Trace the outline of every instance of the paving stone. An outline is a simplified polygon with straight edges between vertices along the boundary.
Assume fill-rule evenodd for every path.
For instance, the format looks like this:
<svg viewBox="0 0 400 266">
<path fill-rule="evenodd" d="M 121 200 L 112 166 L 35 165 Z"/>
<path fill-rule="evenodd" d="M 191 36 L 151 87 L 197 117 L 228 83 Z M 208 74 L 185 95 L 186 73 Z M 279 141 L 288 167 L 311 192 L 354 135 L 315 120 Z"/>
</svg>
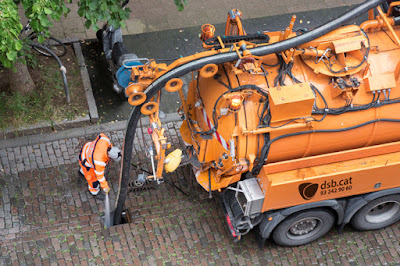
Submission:
<svg viewBox="0 0 400 266">
<path fill-rule="evenodd" d="M 18 162 L 17 167 L 18 172 L 21 172 L 25 170 L 25 167 L 23 163 L 19 163 Z"/>
<path fill-rule="evenodd" d="M 9 164 L 8 157 L 2 157 L 1 159 L 2 163 L 4 166 Z"/>
<path fill-rule="evenodd" d="M 14 161 L 15 160 L 15 156 L 13 151 L 14 150 L 10 149 L 7 154 L 8 156 L 9 161 Z"/>
<path fill-rule="evenodd" d="M 4 149 L 0 149 L 0 157 L 6 157 L 7 155 L 7 151 Z"/>
</svg>

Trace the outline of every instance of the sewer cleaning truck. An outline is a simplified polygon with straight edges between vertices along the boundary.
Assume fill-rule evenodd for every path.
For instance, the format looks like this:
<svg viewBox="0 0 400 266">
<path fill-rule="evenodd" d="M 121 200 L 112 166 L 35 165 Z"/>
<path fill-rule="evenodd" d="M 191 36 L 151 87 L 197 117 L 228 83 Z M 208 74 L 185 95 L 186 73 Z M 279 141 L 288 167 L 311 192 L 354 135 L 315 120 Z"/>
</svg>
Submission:
<svg viewBox="0 0 400 266">
<path fill-rule="evenodd" d="M 161 182 L 165 173 L 174 171 L 180 164 L 182 151 L 176 150 L 167 155 L 170 145 L 159 117 L 161 90 L 177 94 L 182 104 L 177 113 L 184 119 L 179 132 L 185 144 L 184 155 L 190 163 L 197 181 L 207 193 L 220 194 L 223 203 L 228 228 L 236 241 L 251 230 L 256 230 L 261 247 L 269 237 L 282 246 L 302 245 L 322 237 L 335 225 L 340 232 L 347 223 L 357 230 L 376 230 L 390 225 L 400 220 L 400 26 L 400 2 L 388 2 L 381 0 L 371 0 L 360 4 L 341 16 L 310 31 L 293 29 L 297 17 L 293 16 L 284 31 L 248 33 L 243 28 L 240 10 L 229 10 L 224 36 L 215 36 L 215 26 L 208 24 L 202 26 L 200 37 L 205 51 L 179 59 L 168 65 L 154 60 L 133 59 L 134 65 L 128 59 L 124 65 L 130 76 L 125 90 L 129 103 L 135 106 L 128 121 L 124 146 L 124 153 L 114 219 L 115 224 L 119 223 L 128 188 L 133 142 L 140 115 L 147 115 L 150 121 L 149 131 L 153 144 L 149 151 L 153 172 L 146 179 Z M 355 18 L 368 12 L 368 19 L 359 25 L 349 24 Z M 186 88 L 182 79 L 186 74 L 191 79 Z"/>
</svg>

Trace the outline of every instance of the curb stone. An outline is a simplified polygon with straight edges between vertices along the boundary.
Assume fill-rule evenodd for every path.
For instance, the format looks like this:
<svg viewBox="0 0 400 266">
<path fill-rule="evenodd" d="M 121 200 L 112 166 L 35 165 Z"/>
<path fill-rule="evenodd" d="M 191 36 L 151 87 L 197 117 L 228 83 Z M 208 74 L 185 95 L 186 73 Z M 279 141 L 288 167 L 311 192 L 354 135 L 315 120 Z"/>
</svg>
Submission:
<svg viewBox="0 0 400 266">
<path fill-rule="evenodd" d="M 81 47 L 79 41 L 77 42 L 73 42 L 73 45 L 80 69 L 83 84 L 87 101 L 89 110 L 90 122 L 92 123 L 96 123 L 99 119 L 99 117 L 98 112 L 91 85 L 89 76 L 84 59 Z"/>
<path fill-rule="evenodd" d="M 93 125 L 85 127 L 68 129 L 62 131 L 56 132 L 38 134 L 34 135 L 30 135 L 9 139 L 4 139 L 0 140 L 0 145 L 1 149 L 12 148 L 16 147 L 33 145 L 42 143 L 51 142 L 59 140 L 87 136 L 100 133 L 100 132 L 121 131 L 126 129 L 127 120 L 122 120 L 124 121 L 113 122 L 97 125 Z M 181 120 L 180 115 L 173 113 L 175 114 L 167 114 L 165 118 L 161 119 L 161 122 L 165 124 L 170 122 L 179 121 Z M 146 119 L 144 119 L 143 124 L 145 126 L 149 125 L 149 121 Z"/>
</svg>

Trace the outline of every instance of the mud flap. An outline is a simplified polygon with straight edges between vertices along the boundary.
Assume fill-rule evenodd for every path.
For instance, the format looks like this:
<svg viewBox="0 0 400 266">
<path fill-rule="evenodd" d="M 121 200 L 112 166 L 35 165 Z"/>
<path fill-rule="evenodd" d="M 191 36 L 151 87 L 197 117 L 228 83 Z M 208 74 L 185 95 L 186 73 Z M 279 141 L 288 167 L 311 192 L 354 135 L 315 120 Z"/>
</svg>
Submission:
<svg viewBox="0 0 400 266">
<path fill-rule="evenodd" d="M 221 200 L 222 206 L 224 211 L 225 217 L 226 222 L 229 229 L 234 242 L 236 243 L 236 242 L 240 241 L 241 237 L 241 234 L 235 229 L 234 216 L 232 211 L 228 203 L 228 199 L 227 199 L 229 192 L 233 192 L 232 191 L 226 190 L 222 193 Z"/>
</svg>

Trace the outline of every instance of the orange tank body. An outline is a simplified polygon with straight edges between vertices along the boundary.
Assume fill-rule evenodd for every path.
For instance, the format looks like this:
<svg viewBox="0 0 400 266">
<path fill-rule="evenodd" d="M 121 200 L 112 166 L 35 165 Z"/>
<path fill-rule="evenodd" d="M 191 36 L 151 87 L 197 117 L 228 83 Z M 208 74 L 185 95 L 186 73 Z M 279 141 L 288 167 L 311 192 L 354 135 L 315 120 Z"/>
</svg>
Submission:
<svg viewBox="0 0 400 266">
<path fill-rule="evenodd" d="M 398 84 L 400 49 L 384 31 L 375 31 L 364 36 L 357 25 L 343 27 L 297 48 L 298 54 L 293 57 L 292 73 L 298 82 L 294 82 L 289 76 L 285 77 L 284 85 L 276 84 L 275 80 L 279 71 L 279 65 L 271 67 L 279 62 L 276 55 L 270 55 L 260 58 L 266 73 L 256 74 L 238 70 L 232 62 L 219 65 L 217 75 L 210 77 L 203 77 L 200 72 L 198 80 L 190 82 L 187 103 L 192 121 L 197 121 L 200 131 L 208 131 L 217 121 L 218 126 L 213 138 L 206 139 L 199 134 L 190 134 L 188 123 L 184 123 L 181 130 L 186 142 L 193 144 L 199 161 L 213 167 L 212 173 L 214 177 L 213 190 L 221 188 L 240 179 L 240 174 L 249 171 L 260 156 L 261 149 L 264 144 L 264 135 L 260 130 L 268 131 L 270 140 L 286 134 L 315 130 L 332 130 L 332 133 L 311 133 L 282 138 L 271 145 L 267 161 L 269 163 L 376 145 L 400 140 L 400 123 L 380 121 L 353 129 L 339 132 L 334 131 L 353 127 L 373 120 L 386 119 L 399 119 L 400 103 L 396 101 L 384 103 L 388 99 L 400 99 L 400 89 Z M 260 115 L 266 99 L 252 89 L 242 93 L 242 104 L 239 110 L 235 111 L 230 110 L 228 97 L 221 97 L 222 94 L 229 95 L 228 88 L 235 88 L 248 84 L 255 85 L 269 95 L 269 105 L 271 116 L 269 126 L 264 126 L 260 121 Z M 325 98 L 328 108 L 337 112 L 346 111 L 341 114 L 328 114 L 323 118 L 324 102 L 321 96 L 311 90 L 309 84 L 314 85 Z M 339 61 L 342 55 L 349 70 L 341 73 L 331 73 L 325 64 L 333 63 L 333 68 L 342 69 Z M 330 62 L 324 58 L 316 63 L 321 58 L 314 55 L 306 55 L 317 49 L 330 55 Z M 208 177 L 203 173 L 204 178 L 197 180 L 208 190 Z M 270 33 L 271 42 L 278 41 L 278 33 Z M 337 77 L 346 83 L 345 88 L 340 88 Z M 365 110 L 356 110 L 360 106 L 367 106 L 375 105 Z M 314 100 L 321 114 L 315 114 Z M 234 144 L 234 153 L 230 152 L 232 143 Z M 368 60 L 362 61 L 368 52 Z M 349 69 L 354 65 L 361 65 L 357 68 Z M 232 156 L 236 162 L 232 162 Z"/>
<path fill-rule="evenodd" d="M 358 230 L 372 230 L 382 228 L 400 220 L 400 186 L 397 178 L 400 168 L 400 40 L 400 2 L 383 3 L 383 0 L 369 0 L 351 10 L 346 17 L 355 17 L 361 10 L 369 12 L 369 19 L 360 25 L 342 26 L 341 17 L 308 33 L 294 32 L 295 15 L 284 31 L 247 34 L 241 23 L 241 11 L 229 10 L 225 36 L 214 36 L 214 26 L 207 24 L 203 29 L 202 37 L 204 52 L 181 58 L 169 65 L 159 64 L 152 60 L 145 65 L 133 67 L 131 77 L 133 81 L 126 89 L 130 104 L 138 106 L 131 114 L 127 136 L 130 144 L 141 113 L 149 116 L 155 152 L 150 148 L 152 173 L 146 178 L 161 182 L 163 171 L 172 172 L 180 165 L 182 151 L 175 151 L 166 157 L 170 145 L 158 114 L 162 88 L 171 93 L 178 92 L 182 105 L 178 112 L 184 120 L 179 132 L 187 145 L 185 154 L 194 171 L 197 182 L 212 196 L 212 191 L 220 191 L 229 229 L 236 240 L 258 225 L 259 234 L 264 241 L 272 236 L 277 244 L 292 246 L 308 243 L 326 234 L 335 223 L 342 227 L 349 223 Z M 180 77 L 191 72 L 191 80 L 186 87 Z M 373 7 L 377 7 L 378 15 L 374 18 Z M 122 175 L 128 179 L 125 167 Z M 386 7 L 384 14 L 379 5 Z"/>
</svg>

